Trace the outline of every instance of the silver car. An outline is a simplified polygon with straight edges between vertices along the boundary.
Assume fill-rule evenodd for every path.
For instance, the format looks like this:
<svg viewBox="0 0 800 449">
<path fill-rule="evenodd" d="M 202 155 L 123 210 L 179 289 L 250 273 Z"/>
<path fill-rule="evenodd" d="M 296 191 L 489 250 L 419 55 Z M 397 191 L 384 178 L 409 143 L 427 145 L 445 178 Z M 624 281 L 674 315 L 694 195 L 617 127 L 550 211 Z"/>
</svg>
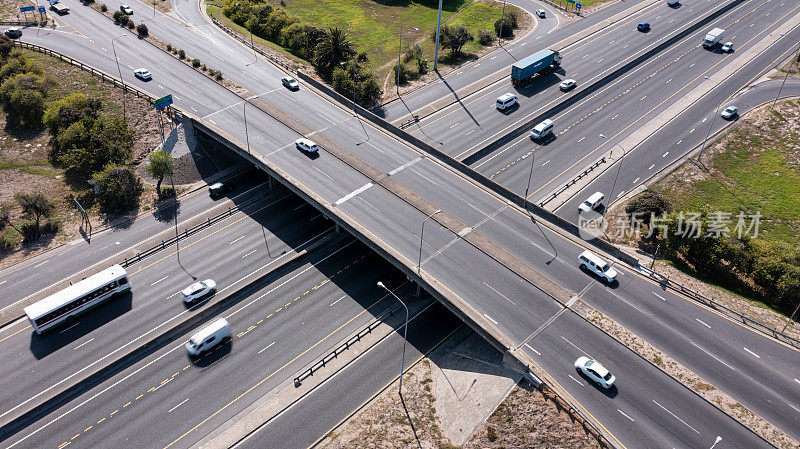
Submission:
<svg viewBox="0 0 800 449">
<path fill-rule="evenodd" d="M 724 119 L 731 119 L 737 115 L 738 113 L 738 108 L 735 106 L 728 106 L 722 111 L 721 116 Z"/>
<path fill-rule="evenodd" d="M 211 279 L 206 279 L 206 280 L 193 283 L 181 291 L 184 303 L 189 304 L 210 294 L 215 292 L 217 287 L 216 283 Z"/>
</svg>

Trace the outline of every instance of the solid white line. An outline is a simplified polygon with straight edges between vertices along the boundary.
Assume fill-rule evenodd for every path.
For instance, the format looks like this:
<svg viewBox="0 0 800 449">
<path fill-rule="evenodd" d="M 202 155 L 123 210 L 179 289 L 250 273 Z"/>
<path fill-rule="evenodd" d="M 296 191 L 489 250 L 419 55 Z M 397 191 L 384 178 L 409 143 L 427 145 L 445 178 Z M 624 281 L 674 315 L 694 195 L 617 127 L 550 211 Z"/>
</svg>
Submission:
<svg viewBox="0 0 800 449">
<path fill-rule="evenodd" d="M 710 329 L 712 327 L 701 320 L 696 318 L 697 321 L 703 325 Z"/>
<path fill-rule="evenodd" d="M 641 101 L 645 99 L 646 97 L 646 95 L 644 96 L 639 100 Z"/>
<path fill-rule="evenodd" d="M 745 347 L 743 347 L 743 349 L 755 357 L 760 359 L 760 356 L 755 353 L 747 348 Z"/>
<path fill-rule="evenodd" d="M 170 276 L 168 275 L 164 277 L 152 283 L 151 282 L 151 286 L 153 286 L 166 279 Z"/>
<path fill-rule="evenodd" d="M 37 268 L 41 266 L 50 261 L 50 259 L 46 260 L 34 266 L 33 268 Z"/>
<path fill-rule="evenodd" d="M 580 142 L 586 138 L 585 136 L 583 137 L 576 142 Z"/>
<path fill-rule="evenodd" d="M 493 323 L 496 325 L 500 324 L 488 315 L 484 313 L 483 315 L 487 318 Z"/>
<path fill-rule="evenodd" d="M 698 431 L 689 425 L 683 420 L 664 407 L 660 404 L 654 400 L 653 401 L 654 403 L 671 415 L 685 425 L 698 434 L 701 434 Z"/>
<path fill-rule="evenodd" d="M 275 344 L 275 342 L 274 342 L 270 344 L 258 352 L 259 355 L 261 353 Z"/>
<path fill-rule="evenodd" d="M 168 413 L 170 413 L 189 400 L 189 398 L 186 399 L 169 410 L 168 409 Z"/>
<path fill-rule="evenodd" d="M 574 347 L 578 350 L 585 355 L 591 357 L 589 358 L 594 358 L 570 341 L 563 336 L 561 336 L 562 339 Z"/>
<path fill-rule="evenodd" d="M 5 280 L 1 282 L 0 281 L 0 285 L 4 284 L 8 281 Z"/>
<path fill-rule="evenodd" d="M 665 301 L 667 300 L 663 297 L 653 292 L 652 293 L 653 295 L 659 298 L 663 301 Z"/>
<path fill-rule="evenodd" d="M 662 156 L 662 158 L 666 157 L 669 153 L 670 152 L 665 152 Z"/>
<path fill-rule="evenodd" d="M 641 179 L 637 177 L 633 182 L 633 184 L 635 184 Z"/>
<path fill-rule="evenodd" d="M 583 385 L 580 381 L 576 379 L 570 374 L 571 375 L 568 375 L 570 378 L 580 385 L 583 386 Z"/>
<path fill-rule="evenodd" d="M 229 245 L 234 243 L 244 238 L 245 237 L 244 235 L 230 242 Z"/>
<path fill-rule="evenodd" d="M 501 296 L 506 299 L 513 304 L 516 305 L 516 303 L 507 297 L 499 291 L 494 288 L 490 285 L 484 282 L 482 283 Z"/>
<path fill-rule="evenodd" d="M 627 418 L 632 422 L 636 422 L 632 418 L 623 412 L 619 409 L 618 408 L 618 412 Z"/>
<path fill-rule="evenodd" d="M 648 170 L 652 170 L 654 168 L 654 164 L 652 165 L 648 168 Z"/>
<path fill-rule="evenodd" d="M 76 350 L 81 347 L 93 341 L 96 338 L 93 338 L 75 347 L 74 350 Z"/>
<path fill-rule="evenodd" d="M 541 356 L 541 354 L 527 343 L 525 343 L 526 348 L 527 347 L 535 353 Z"/>
<path fill-rule="evenodd" d="M 424 157 L 420 156 L 394 169 L 387 174 L 390 176 L 392 176 L 409 167 L 413 165 L 423 159 L 423 158 Z"/>
<path fill-rule="evenodd" d="M 352 198 L 358 195 L 373 186 L 373 183 L 370 182 L 346 195 L 335 202 L 335 206 L 338 206 Z"/>
<path fill-rule="evenodd" d="M 346 297 L 348 295 L 343 295 L 343 296 L 332 303 L 329 305 L 332 306 L 334 305 Z"/>
<path fill-rule="evenodd" d="M 690 341 L 691 344 L 699 349 L 708 355 L 732 370 L 734 370 L 734 368 L 722 360 L 703 348 L 699 346 L 693 342 Z"/>
<path fill-rule="evenodd" d="M 254 253 L 258 250 L 256 249 L 257 250 L 253 250 L 247 253 L 241 257 L 242 259 L 245 258 Z"/>
<path fill-rule="evenodd" d="M 799 412 L 800 412 L 800 409 L 799 409 L 793 405 L 792 404 L 788 404 L 790 407 Z"/>
</svg>

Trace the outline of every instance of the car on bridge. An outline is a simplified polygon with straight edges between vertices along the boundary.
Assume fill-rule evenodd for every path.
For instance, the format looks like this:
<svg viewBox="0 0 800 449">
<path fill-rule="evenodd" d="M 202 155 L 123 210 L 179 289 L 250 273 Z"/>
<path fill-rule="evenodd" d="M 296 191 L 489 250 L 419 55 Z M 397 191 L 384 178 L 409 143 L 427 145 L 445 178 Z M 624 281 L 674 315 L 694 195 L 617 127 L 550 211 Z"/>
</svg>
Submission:
<svg viewBox="0 0 800 449">
<path fill-rule="evenodd" d="M 545 10 L 541 9 L 537 9 L 535 12 L 536 15 L 541 18 L 545 18 L 546 17 L 546 13 Z"/>
<path fill-rule="evenodd" d="M 207 280 L 195 282 L 181 291 L 184 303 L 190 304 L 202 298 L 215 292 L 217 288 L 217 285 L 214 280 L 210 279 L 205 279 Z"/>
<path fill-rule="evenodd" d="M 565 80 L 559 84 L 559 89 L 563 91 L 567 91 L 575 87 L 577 82 L 573 79 L 567 79 Z"/>
<path fill-rule="evenodd" d="M 134 76 L 144 81 L 148 81 L 152 79 L 152 75 L 151 74 L 147 69 L 143 68 L 139 68 L 139 69 L 134 70 Z"/>
<path fill-rule="evenodd" d="M 134 13 L 131 7 L 125 4 L 124 4 L 120 6 L 120 11 L 127 15 L 133 15 Z"/>
<path fill-rule="evenodd" d="M 650 30 L 650 24 L 647 22 L 642 22 L 637 25 L 637 30 L 641 32 L 646 32 Z"/>
<path fill-rule="evenodd" d="M 308 139 L 304 138 L 300 138 L 295 141 L 296 147 L 301 150 L 310 153 L 318 153 L 318 145 L 314 142 Z"/>
<path fill-rule="evenodd" d="M 579 268 L 584 271 L 588 270 L 598 276 L 606 282 L 610 284 L 616 281 L 618 272 L 613 268 L 604 260 L 590 251 L 584 250 L 578 257 Z"/>
<path fill-rule="evenodd" d="M 289 89 L 289 90 L 296 91 L 300 88 L 299 84 L 296 79 L 290 76 L 286 76 L 281 79 L 282 85 Z"/>
<path fill-rule="evenodd" d="M 581 355 L 575 362 L 574 365 L 577 371 L 589 378 L 590 380 L 606 389 L 610 389 L 614 386 L 615 380 L 615 376 L 608 371 L 601 363 L 597 361 Z"/>
<path fill-rule="evenodd" d="M 735 117 L 738 113 L 738 107 L 731 105 L 725 108 L 721 114 L 721 117 L 724 119 L 729 120 Z"/>
<path fill-rule="evenodd" d="M 732 52 L 733 50 L 733 43 L 729 41 L 730 42 L 726 42 L 721 48 L 721 51 L 724 53 Z"/>
<path fill-rule="evenodd" d="M 512 93 L 506 93 L 497 98 L 496 103 L 496 108 L 499 110 L 504 110 L 509 108 L 517 104 L 517 96 Z"/>
</svg>

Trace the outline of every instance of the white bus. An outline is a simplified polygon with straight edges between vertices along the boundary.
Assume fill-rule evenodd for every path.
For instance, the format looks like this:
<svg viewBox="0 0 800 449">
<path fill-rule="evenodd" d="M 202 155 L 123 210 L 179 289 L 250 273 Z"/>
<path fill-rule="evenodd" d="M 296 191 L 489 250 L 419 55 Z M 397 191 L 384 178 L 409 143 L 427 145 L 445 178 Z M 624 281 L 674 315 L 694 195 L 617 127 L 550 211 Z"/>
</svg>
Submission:
<svg viewBox="0 0 800 449">
<path fill-rule="evenodd" d="M 114 265 L 23 309 L 35 331 L 39 334 L 61 323 L 72 316 L 79 315 L 111 298 L 116 294 L 130 290 L 130 286 L 125 269 L 119 265 Z"/>
</svg>

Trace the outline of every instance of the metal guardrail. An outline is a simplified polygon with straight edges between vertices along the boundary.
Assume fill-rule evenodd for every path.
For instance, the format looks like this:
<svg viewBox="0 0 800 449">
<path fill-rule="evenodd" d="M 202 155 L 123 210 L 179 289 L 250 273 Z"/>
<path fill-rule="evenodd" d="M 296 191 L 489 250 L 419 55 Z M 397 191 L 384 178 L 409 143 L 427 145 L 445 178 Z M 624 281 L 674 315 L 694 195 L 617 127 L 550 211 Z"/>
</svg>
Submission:
<svg viewBox="0 0 800 449">
<path fill-rule="evenodd" d="M 0 25 L 8 25 L 29 26 L 35 26 L 39 25 L 39 22 L 35 21 L 11 21 L 5 20 L 7 21 L 0 21 Z M 42 21 L 41 24 L 46 24 L 46 21 Z"/>
<path fill-rule="evenodd" d="M 768 326 L 731 309 L 726 306 L 691 289 L 669 278 L 643 266 L 640 266 L 636 269 L 659 283 L 675 290 L 696 301 L 723 311 L 736 317 L 745 325 L 752 325 L 763 332 L 769 334 L 774 338 L 796 347 L 800 347 L 800 340 L 794 338 L 780 331 L 778 331 Z"/>
<path fill-rule="evenodd" d="M 545 382 L 542 383 L 542 388 L 538 388 L 546 398 L 552 400 L 559 409 L 564 409 L 583 426 L 586 431 L 592 434 L 592 435 L 603 447 L 617 449 L 617 446 L 612 443 L 603 433 L 599 431 L 595 425 L 584 416 L 582 412 L 570 404 L 570 402 L 562 397 L 559 393 Z M 547 393 L 550 393 L 555 397 L 547 398 Z"/>
<path fill-rule="evenodd" d="M 157 252 L 162 250 L 168 246 L 196 233 L 224 219 L 229 217 L 238 212 L 245 206 L 255 201 L 259 197 L 255 197 L 241 204 L 230 207 L 225 211 L 198 224 L 166 240 L 162 240 L 160 243 L 137 254 L 130 258 L 125 258 L 121 265 L 126 268 Z"/>
<path fill-rule="evenodd" d="M 243 37 L 228 28 L 215 18 L 211 16 L 212 22 L 224 31 L 242 43 L 246 46 L 250 48 L 292 73 L 296 73 L 296 70 L 287 64 L 275 57 L 252 45 Z"/>
<path fill-rule="evenodd" d="M 156 98 L 148 93 L 143 91 L 112 76 L 102 71 L 57 51 L 38 45 L 20 41 L 14 39 L 13 44 L 23 48 L 30 49 L 45 54 L 56 57 L 91 74 L 111 83 L 116 86 L 121 88 L 126 91 L 131 91 L 138 97 L 145 98 L 153 105 Z M 166 109 L 175 116 L 181 116 L 180 112 L 171 106 L 168 106 Z"/>
<path fill-rule="evenodd" d="M 551 201 L 566 190 L 568 188 L 587 175 L 600 165 L 606 162 L 606 156 L 603 156 L 588 167 L 572 179 L 559 188 L 554 191 L 544 199 L 538 203 L 539 207 L 544 207 L 547 203 Z"/>
<path fill-rule="evenodd" d="M 354 335 L 341 344 L 329 353 L 325 355 L 318 361 L 313 364 L 294 379 L 294 385 L 296 389 L 302 385 L 302 381 L 314 375 L 314 372 L 322 368 L 335 359 L 341 354 L 349 349 L 353 345 L 370 333 L 381 324 L 383 324 L 385 318 L 393 315 L 400 308 L 397 306 L 391 308 L 376 318 L 365 327 L 360 330 Z M 412 296 L 412 301 L 415 299 Z"/>
</svg>

